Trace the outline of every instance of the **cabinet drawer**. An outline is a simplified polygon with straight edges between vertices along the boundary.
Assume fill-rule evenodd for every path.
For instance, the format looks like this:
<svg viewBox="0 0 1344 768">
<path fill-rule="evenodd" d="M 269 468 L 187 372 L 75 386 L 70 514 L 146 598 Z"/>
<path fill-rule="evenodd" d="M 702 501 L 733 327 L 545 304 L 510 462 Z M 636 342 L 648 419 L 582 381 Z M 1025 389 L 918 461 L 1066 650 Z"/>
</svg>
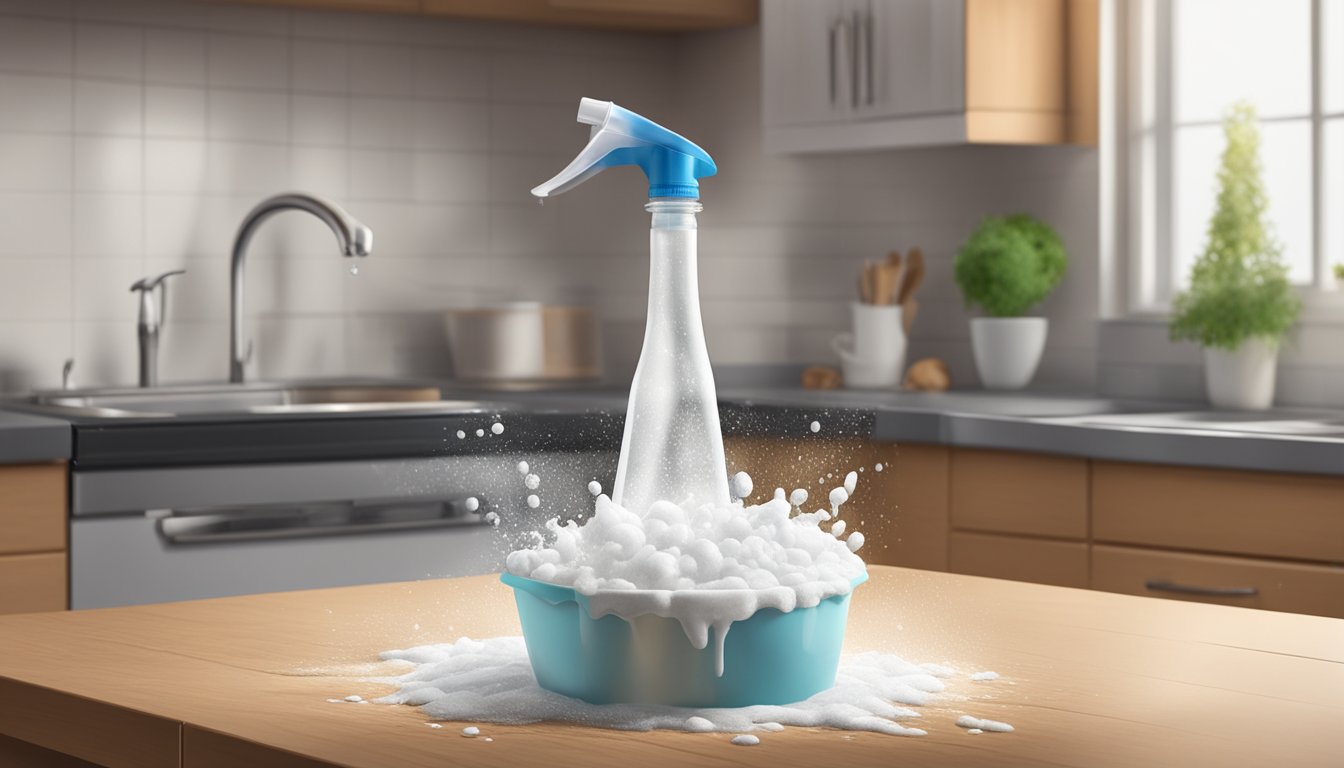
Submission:
<svg viewBox="0 0 1344 768">
<path fill-rule="evenodd" d="M 1087 538 L 1088 466 L 1086 459 L 985 450 L 953 449 L 951 468 L 951 520 L 953 528 L 1081 539 Z"/>
<path fill-rule="evenodd" d="M 1096 541 L 1226 553 L 1337 562 L 1344 562 L 1344 479 L 1322 476 L 1175 467 L 1097 461 L 1093 467 L 1093 536 Z"/>
<path fill-rule="evenodd" d="M 949 570 L 958 573 L 1062 586 L 1085 588 L 1088 584 L 1088 547 L 1084 542 L 1056 541 L 977 533 L 953 532 L 949 538 Z"/>
<path fill-rule="evenodd" d="M 1095 546 L 1092 555 L 1091 583 L 1093 588 L 1107 591 L 1344 618 L 1344 567 L 1312 565 L 1221 556 L 1166 552 L 1109 546 Z"/>
<path fill-rule="evenodd" d="M 42 554 L 29 554 L 0 557 L 0 614 L 64 610 L 67 606 L 67 580 L 66 555 L 62 553 L 46 553 Z"/>
<path fill-rule="evenodd" d="M 66 464 L 10 465 L 0 466 L 0 554 L 65 550 L 66 546 L 67 491 Z"/>
</svg>

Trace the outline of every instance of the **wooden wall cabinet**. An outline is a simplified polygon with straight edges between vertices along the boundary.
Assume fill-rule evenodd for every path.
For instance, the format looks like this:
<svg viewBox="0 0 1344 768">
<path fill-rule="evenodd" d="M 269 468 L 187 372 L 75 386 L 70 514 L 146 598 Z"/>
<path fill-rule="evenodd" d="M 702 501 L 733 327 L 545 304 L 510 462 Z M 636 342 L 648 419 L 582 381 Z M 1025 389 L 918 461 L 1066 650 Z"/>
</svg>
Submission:
<svg viewBox="0 0 1344 768">
<path fill-rule="evenodd" d="M 0 466 L 0 614 L 11 613 L 62 610 L 68 606 L 67 545 L 67 466 L 62 463 Z"/>
<path fill-rule="evenodd" d="M 964 143 L 1025 144 L 1096 144 L 1097 74 L 1097 0 L 763 0 L 761 11 L 764 133 L 766 149 L 779 152 L 816 152 Z"/>
</svg>

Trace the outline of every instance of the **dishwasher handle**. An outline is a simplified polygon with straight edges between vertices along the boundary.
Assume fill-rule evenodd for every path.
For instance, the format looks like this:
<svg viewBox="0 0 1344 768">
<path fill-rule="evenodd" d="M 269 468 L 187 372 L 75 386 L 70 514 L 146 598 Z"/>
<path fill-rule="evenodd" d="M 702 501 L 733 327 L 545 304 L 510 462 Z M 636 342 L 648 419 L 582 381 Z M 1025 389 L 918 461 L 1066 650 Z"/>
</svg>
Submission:
<svg viewBox="0 0 1344 768">
<path fill-rule="evenodd" d="M 427 529 L 460 528 L 488 525 L 498 518 L 485 500 L 464 498 L 374 502 L 361 501 L 319 502 L 297 505 L 222 507 L 147 511 L 147 516 L 156 519 L 156 532 L 167 545 L 183 545 L 280 540 L 339 535 L 354 535 Z"/>
</svg>

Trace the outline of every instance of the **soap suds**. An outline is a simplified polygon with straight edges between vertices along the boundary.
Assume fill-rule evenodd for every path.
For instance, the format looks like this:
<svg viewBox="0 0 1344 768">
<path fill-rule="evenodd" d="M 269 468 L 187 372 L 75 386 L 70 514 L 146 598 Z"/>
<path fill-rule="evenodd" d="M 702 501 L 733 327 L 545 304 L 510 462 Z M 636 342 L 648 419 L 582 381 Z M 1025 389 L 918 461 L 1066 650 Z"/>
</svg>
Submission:
<svg viewBox="0 0 1344 768">
<path fill-rule="evenodd" d="M 972 735 L 976 735 L 984 733 L 983 729 L 977 728 L 971 728 L 966 731 L 967 733 Z"/>
<path fill-rule="evenodd" d="M 478 437 L 484 437 L 485 433 L 484 429 L 479 429 L 479 428 L 475 431 L 475 435 Z"/>
<path fill-rule="evenodd" d="M 601 483 L 595 480 L 588 483 L 588 492 L 595 497 L 601 495 L 603 489 Z"/>
<path fill-rule="evenodd" d="M 742 746 L 754 746 L 760 743 L 759 737 L 751 734 L 741 734 L 733 737 L 730 741 L 733 745 Z"/>
<path fill-rule="evenodd" d="M 526 502 L 529 508 L 535 509 L 540 506 L 540 500 L 538 495 L 534 494 L 529 494 L 526 499 Z"/>
<path fill-rule="evenodd" d="M 811 432 L 816 433 L 820 432 L 821 426 L 819 422 L 814 420 L 810 423 L 809 427 Z"/>
<path fill-rule="evenodd" d="M 480 734 L 480 729 L 475 726 L 467 726 L 462 729 L 461 733 L 464 737 L 473 738 Z"/>
<path fill-rule="evenodd" d="M 525 487 L 531 490 L 535 490 L 540 487 L 541 482 L 540 478 L 537 474 L 529 473 L 524 478 Z"/>
<path fill-rule="evenodd" d="M 964 728 L 973 729 L 979 729 L 984 731 L 1008 733 L 1014 731 L 1014 727 L 1009 724 L 993 720 L 979 718 L 968 715 L 963 715 L 956 720 L 956 725 Z"/>
<path fill-rule="evenodd" d="M 503 424 L 499 422 L 494 422 L 491 427 L 491 432 L 496 435 L 502 434 L 504 430 Z"/>
<path fill-rule="evenodd" d="M 1000 676 L 997 672 L 991 671 L 983 671 L 970 674 L 970 679 L 973 681 L 988 681 L 997 680 Z"/>
<path fill-rule="evenodd" d="M 473 513 L 479 510 L 480 504 L 479 499 L 473 496 L 474 497 L 468 497 L 464 502 L 464 506 L 467 511 Z"/>
<path fill-rule="evenodd" d="M 754 486 L 752 479 L 749 474 L 743 471 L 739 471 L 731 477 L 729 485 L 731 497 L 735 500 L 740 500 L 748 498 L 752 493 Z"/>
<path fill-rule="evenodd" d="M 516 466 L 517 470 L 520 474 L 525 475 L 529 473 L 530 469 L 529 463 L 526 460 L 518 462 Z"/>
<path fill-rule="evenodd" d="M 363 700 L 361 696 L 355 695 L 351 695 L 344 697 L 344 701 L 354 703 L 358 703 Z"/>
<path fill-rule="evenodd" d="M 457 430 L 456 435 L 458 439 L 465 439 L 467 433 L 463 430 Z"/>
<path fill-rule="evenodd" d="M 552 721 L 629 731 L 670 730 L 731 733 L 772 732 L 789 727 L 824 727 L 898 735 L 924 735 L 925 730 L 903 722 L 921 717 L 915 708 L 938 701 L 946 689 L 943 677 L 892 655 L 872 652 L 842 656 L 834 687 L 796 704 L 714 709 L 628 704 L 594 705 L 540 688 L 535 681 L 522 637 L 500 637 L 481 640 L 462 638 L 453 643 L 425 646 L 381 653 L 381 659 L 408 662 L 414 666 L 406 674 L 377 681 L 397 685 L 397 692 L 379 699 L 378 703 L 418 706 L 426 716 L 435 720 L 507 724 L 523 724 Z"/>
<path fill-rule="evenodd" d="M 808 493 L 806 489 L 798 488 L 793 491 L 790 495 L 789 500 L 793 507 L 800 507 L 805 504 L 808 498 Z"/>
<path fill-rule="evenodd" d="M 597 498 L 594 515 L 582 525 L 553 518 L 545 523 L 552 542 L 512 552 L 506 560 L 509 573 L 571 588 L 587 596 L 592 619 L 611 613 L 627 620 L 650 613 L 679 621 L 693 647 L 702 649 L 708 646 L 712 626 L 718 651 L 716 670 L 723 674 L 722 642 L 734 622 L 748 619 L 760 609 L 771 608 L 784 612 L 815 606 L 828 597 L 850 593 L 854 581 L 867 571 L 853 548 L 838 537 L 817 526 L 831 516 L 823 510 L 792 516 L 793 508 L 780 494 L 761 505 L 745 506 L 739 501 L 723 506 L 708 504 L 691 510 L 667 501 L 655 502 L 644 515 L 635 514 L 602 495 Z"/>
</svg>

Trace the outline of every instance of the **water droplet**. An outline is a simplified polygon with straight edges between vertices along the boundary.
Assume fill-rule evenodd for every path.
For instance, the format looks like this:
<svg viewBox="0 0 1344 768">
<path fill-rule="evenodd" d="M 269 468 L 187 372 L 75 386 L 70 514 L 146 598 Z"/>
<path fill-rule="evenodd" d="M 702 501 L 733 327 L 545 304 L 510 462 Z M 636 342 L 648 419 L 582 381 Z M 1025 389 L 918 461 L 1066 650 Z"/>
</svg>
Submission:
<svg viewBox="0 0 1344 768">
<path fill-rule="evenodd" d="M 359 268 L 356 264 L 349 267 L 349 273 L 353 276 L 359 274 Z"/>
<path fill-rule="evenodd" d="M 545 199 L 539 197 L 538 200 L 538 205 L 540 206 L 544 206 Z"/>
</svg>

